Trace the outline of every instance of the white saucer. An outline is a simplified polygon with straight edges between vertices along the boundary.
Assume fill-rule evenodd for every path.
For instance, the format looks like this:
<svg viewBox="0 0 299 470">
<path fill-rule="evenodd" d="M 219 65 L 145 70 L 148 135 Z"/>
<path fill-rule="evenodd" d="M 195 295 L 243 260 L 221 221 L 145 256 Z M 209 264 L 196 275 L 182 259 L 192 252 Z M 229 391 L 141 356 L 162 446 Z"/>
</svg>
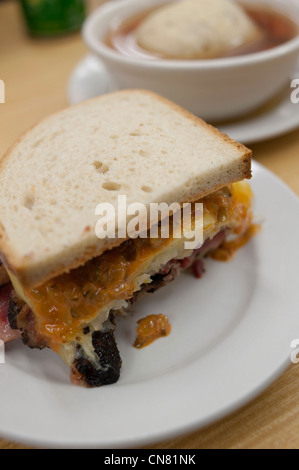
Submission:
<svg viewBox="0 0 299 470">
<path fill-rule="evenodd" d="M 277 97 L 257 112 L 245 118 L 226 124 L 217 125 L 218 128 L 236 140 L 243 143 L 248 144 L 254 143 L 282 135 L 299 127 L 299 104 L 293 104 L 290 99 L 292 90 L 289 86 L 286 86 L 279 97 Z M 98 58 L 91 55 L 86 55 L 78 64 L 71 75 L 68 86 L 68 99 L 71 105 L 87 99 L 118 89 L 116 85 L 113 81 L 113 77 L 110 77 L 105 67 Z M 297 71 L 290 79 L 290 83 L 293 78 L 299 78 L 299 63 L 298 61 Z"/>
</svg>

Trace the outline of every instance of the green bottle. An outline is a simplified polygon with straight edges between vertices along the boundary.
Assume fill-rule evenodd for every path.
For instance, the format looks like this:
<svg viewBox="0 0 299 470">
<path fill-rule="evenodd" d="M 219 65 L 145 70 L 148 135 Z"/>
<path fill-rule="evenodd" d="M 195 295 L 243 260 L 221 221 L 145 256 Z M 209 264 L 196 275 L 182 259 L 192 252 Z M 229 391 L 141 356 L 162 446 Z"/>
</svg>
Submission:
<svg viewBox="0 0 299 470">
<path fill-rule="evenodd" d="M 29 32 L 34 35 L 39 36 L 53 36 L 79 30 L 86 16 L 86 8 L 84 0 L 21 0 L 21 3 L 27 23 Z"/>
</svg>

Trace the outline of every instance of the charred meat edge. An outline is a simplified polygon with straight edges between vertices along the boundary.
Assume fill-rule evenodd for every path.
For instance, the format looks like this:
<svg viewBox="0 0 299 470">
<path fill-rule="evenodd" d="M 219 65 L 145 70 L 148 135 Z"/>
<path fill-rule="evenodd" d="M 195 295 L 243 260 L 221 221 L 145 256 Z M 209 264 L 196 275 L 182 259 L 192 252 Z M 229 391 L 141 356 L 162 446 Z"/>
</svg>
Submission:
<svg viewBox="0 0 299 470">
<path fill-rule="evenodd" d="M 89 333 L 91 336 L 91 340 L 94 351 L 98 359 L 98 363 L 97 367 L 87 358 L 84 350 L 78 342 L 75 347 L 75 359 L 71 369 L 71 379 L 73 383 L 92 388 L 115 383 L 119 380 L 122 362 L 118 348 L 115 340 L 114 333 L 115 328 L 113 315 L 111 313 L 109 320 L 105 324 L 102 330 Z"/>
<path fill-rule="evenodd" d="M 117 382 L 120 376 L 120 371 L 122 363 L 119 351 L 114 336 L 114 315 L 121 312 L 112 312 L 104 328 L 100 331 L 91 332 L 88 326 L 82 329 L 83 335 L 89 335 L 92 346 L 98 360 L 97 366 L 89 360 L 81 344 L 77 341 L 74 345 L 74 360 L 71 366 L 71 378 L 73 383 L 89 387 L 97 387 L 110 384 Z M 214 238 L 205 242 L 199 250 L 194 250 L 193 254 L 187 258 L 179 260 L 175 259 L 166 264 L 158 273 L 152 276 L 152 282 L 149 284 L 144 284 L 140 291 L 136 292 L 133 298 L 129 300 L 129 304 L 135 302 L 140 295 L 146 292 L 151 293 L 164 286 L 176 279 L 182 270 L 192 267 L 196 277 L 200 277 L 204 271 L 204 267 L 202 259 L 207 253 L 219 247 L 225 238 L 225 229 L 217 234 Z M 34 315 L 30 308 L 12 291 L 10 301 L 8 317 L 11 328 L 21 330 L 23 342 L 31 348 L 43 349 L 48 346 L 45 340 L 36 330 Z M 131 253 L 132 257 L 137 254 Z"/>
<path fill-rule="evenodd" d="M 71 367 L 71 377 L 75 383 L 88 387 L 97 387 L 114 383 L 119 379 L 121 366 L 121 360 L 114 336 L 114 326 L 113 317 L 111 314 L 110 321 L 106 323 L 104 330 L 91 332 L 88 326 L 83 329 L 84 335 L 91 334 L 91 340 L 94 351 L 98 359 L 98 366 L 96 367 L 87 357 L 82 346 L 77 341 L 74 346 L 74 361 Z M 12 329 L 20 329 L 22 333 L 22 339 L 24 344 L 33 349 L 43 349 L 47 347 L 47 343 L 43 337 L 38 333 L 35 327 L 35 319 L 33 313 L 27 304 L 22 301 L 13 290 L 10 296 L 10 300 L 8 314 L 8 319 Z"/>
</svg>

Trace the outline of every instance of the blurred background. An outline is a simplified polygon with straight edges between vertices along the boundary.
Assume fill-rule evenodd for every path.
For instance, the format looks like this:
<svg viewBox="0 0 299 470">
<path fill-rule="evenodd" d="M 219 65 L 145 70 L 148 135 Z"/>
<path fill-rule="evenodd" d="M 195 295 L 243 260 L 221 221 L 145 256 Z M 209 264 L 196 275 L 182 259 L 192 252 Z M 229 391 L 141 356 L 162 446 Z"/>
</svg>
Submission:
<svg viewBox="0 0 299 470">
<path fill-rule="evenodd" d="M 30 33 L 37 36 L 52 36 L 78 30 L 81 26 L 88 13 L 105 1 L 103 0 L 23 0 L 19 0 L 20 5 L 20 9 L 22 9 L 27 28 Z M 7 2 L 12 0 L 0 0 L 0 3 Z"/>
<path fill-rule="evenodd" d="M 82 40 L 80 30 L 86 14 L 104 2 L 103 0 L 74 0 L 0 0 L 0 78 L 5 84 L 5 106 L 0 107 L 0 156 L 6 151 L 19 134 L 49 113 L 54 112 L 68 105 L 67 94 L 67 84 L 72 71 L 80 59 L 88 52 Z"/>
</svg>

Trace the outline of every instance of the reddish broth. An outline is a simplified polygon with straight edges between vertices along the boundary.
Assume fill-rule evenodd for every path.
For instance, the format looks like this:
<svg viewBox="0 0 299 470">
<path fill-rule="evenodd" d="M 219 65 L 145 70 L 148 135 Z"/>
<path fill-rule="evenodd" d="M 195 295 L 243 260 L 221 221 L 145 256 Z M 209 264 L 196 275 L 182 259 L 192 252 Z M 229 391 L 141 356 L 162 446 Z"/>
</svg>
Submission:
<svg viewBox="0 0 299 470">
<path fill-rule="evenodd" d="M 264 6 L 250 6 L 243 4 L 245 10 L 249 16 L 264 32 L 263 38 L 247 46 L 238 47 L 226 54 L 218 57 L 228 57 L 251 54 L 273 48 L 285 43 L 294 38 L 299 34 L 299 27 L 292 19 L 281 13 Z M 106 38 L 106 44 L 123 55 L 131 57 L 136 57 L 150 60 L 165 59 L 173 59 L 173 57 L 163 56 L 153 53 L 144 49 L 139 46 L 136 40 L 136 30 L 140 24 L 153 9 L 144 11 L 140 14 L 123 21 L 116 27 L 110 30 Z M 201 60 L 196 58 L 193 60 Z"/>
</svg>

